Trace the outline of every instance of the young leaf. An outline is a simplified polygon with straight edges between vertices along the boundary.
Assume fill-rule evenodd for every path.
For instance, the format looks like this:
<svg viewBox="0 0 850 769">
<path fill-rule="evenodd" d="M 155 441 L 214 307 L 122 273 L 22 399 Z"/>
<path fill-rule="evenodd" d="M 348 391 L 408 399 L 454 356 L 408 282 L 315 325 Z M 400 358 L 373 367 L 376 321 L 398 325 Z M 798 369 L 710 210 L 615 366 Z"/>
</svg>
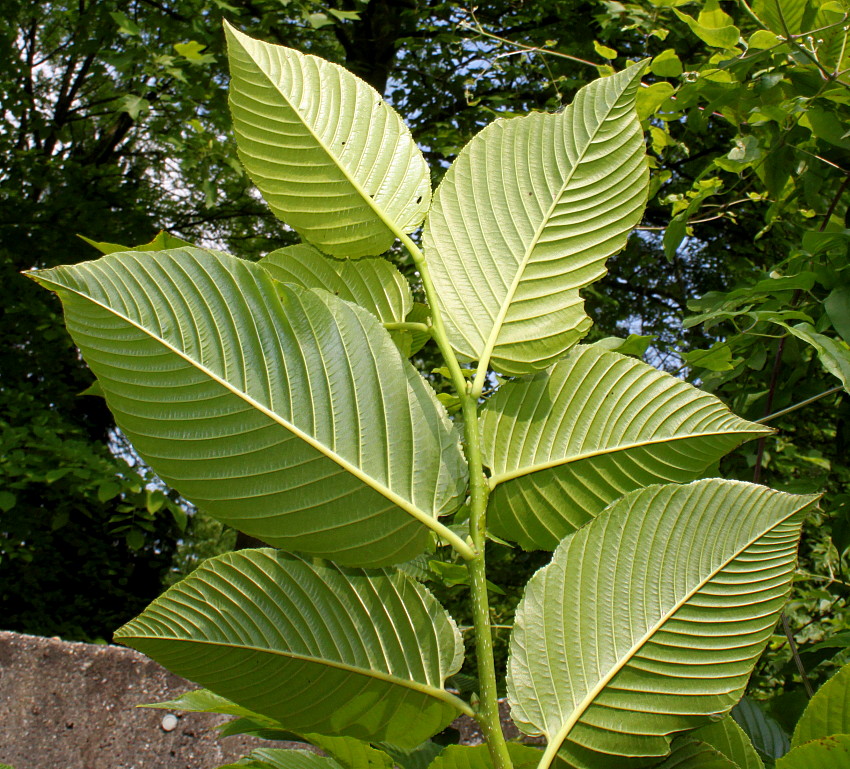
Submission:
<svg viewBox="0 0 850 769">
<path fill-rule="evenodd" d="M 545 374 L 506 384 L 484 405 L 482 423 L 482 443 L 492 491 L 487 524 L 497 535 L 517 542 L 526 549 L 553 549 L 564 536 L 593 518 L 607 505 L 628 491 L 659 482 L 687 482 L 700 476 L 708 466 L 746 440 L 770 433 L 768 428 L 737 418 L 716 398 L 638 360 L 591 346 L 579 345 Z"/>
<path fill-rule="evenodd" d="M 836 734 L 806 743 L 795 748 L 776 762 L 776 769 L 850 769 L 850 734 Z"/>
<path fill-rule="evenodd" d="M 311 289 L 325 290 L 344 300 L 352 302 L 370 311 L 384 323 L 403 322 L 414 307 L 409 285 L 403 275 L 389 262 L 384 259 L 339 260 L 328 257 L 309 245 L 302 244 L 276 250 L 258 262 L 277 281 Z"/>
<path fill-rule="evenodd" d="M 757 751 L 747 735 L 731 716 L 727 716 L 722 719 L 690 732 L 687 736 L 693 739 L 701 741 L 709 745 L 731 761 L 740 769 L 764 769 L 764 765 L 758 755 Z"/>
<path fill-rule="evenodd" d="M 458 541 L 435 517 L 453 511 L 463 500 L 466 470 L 455 431 L 430 388 L 396 348 L 372 314 L 329 295 L 274 283 L 262 267 L 236 258 L 195 249 L 178 249 L 164 252 L 113 254 L 92 262 L 33 273 L 34 279 L 61 295 L 68 328 L 100 382 L 119 426 L 158 475 L 201 509 L 240 530 L 272 545 L 331 558 L 352 565 L 380 565 L 408 560 L 427 548 L 431 529 Z"/>
<path fill-rule="evenodd" d="M 231 73 L 230 103 L 240 159 L 276 216 L 294 228 L 303 238 L 328 253 L 343 257 L 375 256 L 387 250 L 399 234 L 413 232 L 421 223 L 430 203 L 430 172 L 407 127 L 376 90 L 343 68 L 312 55 L 252 39 L 225 23 Z"/>
<path fill-rule="evenodd" d="M 516 613 L 509 664 L 508 693 L 513 719 L 525 733 L 546 735 L 549 757 L 560 749 L 568 755 L 572 744 L 609 754 L 629 756 L 665 756 L 669 750 L 670 734 L 695 727 L 728 711 L 742 694 L 751 670 L 768 640 L 791 584 L 803 514 L 817 499 L 786 494 L 746 483 L 711 479 L 684 485 L 652 486 L 626 495 L 559 545 L 550 563 L 532 578 Z"/>
<path fill-rule="evenodd" d="M 808 704 L 796 726 L 791 741 L 791 746 L 796 747 L 810 741 L 836 734 L 850 734 L 850 665 L 845 665 L 831 679 L 824 683 Z"/>
<path fill-rule="evenodd" d="M 210 559 L 188 577 L 169 589 L 140 615 L 115 633 L 115 640 L 141 651 L 177 674 L 193 680 L 245 708 L 272 719 L 294 732 L 349 736 L 365 740 L 386 740 L 410 748 L 442 729 L 469 706 L 443 689 L 445 678 L 460 669 L 463 645 L 454 622 L 425 588 L 399 571 L 367 571 L 315 564 L 271 549 L 238 551 Z"/>
<path fill-rule="evenodd" d="M 424 244 L 451 343 L 461 355 L 507 374 L 524 374 L 545 368 L 584 335 L 591 325 L 578 290 L 605 275 L 605 260 L 624 246 L 630 230 L 640 219 L 645 204 L 649 178 L 641 130 L 633 105 L 644 63 L 584 86 L 564 112 L 495 120 L 465 147 L 439 186 L 424 229 Z"/>
</svg>

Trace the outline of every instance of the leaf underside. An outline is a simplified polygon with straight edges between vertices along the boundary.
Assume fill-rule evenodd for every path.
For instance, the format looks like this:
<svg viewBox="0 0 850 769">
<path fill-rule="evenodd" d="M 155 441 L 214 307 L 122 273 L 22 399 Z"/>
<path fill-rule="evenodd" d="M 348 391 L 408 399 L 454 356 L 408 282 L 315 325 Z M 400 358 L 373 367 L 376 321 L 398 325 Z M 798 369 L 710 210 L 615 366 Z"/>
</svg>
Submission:
<svg viewBox="0 0 850 769">
<path fill-rule="evenodd" d="M 668 753 L 671 734 L 698 726 L 729 711 L 742 693 L 750 673 L 771 632 L 791 583 L 803 513 L 815 498 L 789 495 L 746 483 L 711 479 L 684 485 L 654 486 L 625 495 L 579 531 L 567 537 L 555 552 L 551 563 L 532 578 L 516 613 L 509 664 L 508 693 L 513 719 L 526 733 L 542 733 L 568 756 L 571 744 L 603 753 L 627 756 L 663 756 Z"/>
<path fill-rule="evenodd" d="M 461 636 L 445 611 L 423 587 L 399 571 L 344 569 L 331 565 L 319 565 L 269 549 L 239 551 L 211 559 L 181 582 L 169 589 L 140 615 L 115 633 L 115 640 L 139 650 L 179 674 L 256 713 L 273 719 L 292 732 L 350 736 L 366 740 L 386 740 L 409 748 L 433 735 L 459 714 L 458 702 L 442 688 L 445 678 L 458 670 L 462 660 Z"/>
<path fill-rule="evenodd" d="M 643 64 L 584 86 L 564 112 L 497 120 L 477 135 L 462 151 L 436 191 L 422 237 L 450 342 L 462 356 L 503 373 L 522 375 L 545 368 L 585 334 L 590 325 L 578 290 L 605 275 L 605 260 L 624 246 L 630 230 L 640 220 L 648 190 L 648 171 L 640 125 L 633 107 Z"/>
<path fill-rule="evenodd" d="M 343 257 L 375 256 L 389 249 L 399 232 L 410 233 L 420 225 L 430 204 L 430 173 L 422 154 L 402 120 L 371 86 L 336 64 L 285 47 L 254 40 L 225 23 L 231 72 L 230 103 L 240 159 L 275 215 L 294 228 L 306 240 L 327 253 Z"/>
<path fill-rule="evenodd" d="M 384 259 L 337 260 L 324 255 L 312 246 L 301 244 L 273 251 L 258 262 L 274 280 L 308 289 L 326 291 L 344 300 L 352 302 L 371 312 L 383 323 L 403 322 L 413 307 L 412 294 L 405 278 L 392 264 Z"/>
<path fill-rule="evenodd" d="M 709 466 L 744 441 L 769 433 L 770 429 L 738 418 L 718 399 L 640 361 L 592 346 L 579 345 L 544 375 L 505 384 L 486 404 L 482 413 L 482 442 L 485 464 L 490 468 L 492 492 L 488 510 L 488 525 L 497 536 L 514 541 L 527 549 L 554 549 L 563 537 L 588 522 L 610 503 L 629 491 L 658 482 L 687 482 L 700 476 Z"/>
<path fill-rule="evenodd" d="M 427 547 L 436 518 L 460 505 L 466 487 L 466 470 L 456 433 L 429 386 L 399 352 L 374 316 L 334 297 L 275 283 L 260 266 L 228 256 L 189 248 L 147 254 L 113 254 L 93 262 L 38 272 L 34 278 L 61 295 L 69 331 L 99 380 L 118 425 L 161 478 L 204 511 L 238 529 L 281 548 L 324 556 L 349 565 L 374 566 L 409 560 Z"/>
</svg>

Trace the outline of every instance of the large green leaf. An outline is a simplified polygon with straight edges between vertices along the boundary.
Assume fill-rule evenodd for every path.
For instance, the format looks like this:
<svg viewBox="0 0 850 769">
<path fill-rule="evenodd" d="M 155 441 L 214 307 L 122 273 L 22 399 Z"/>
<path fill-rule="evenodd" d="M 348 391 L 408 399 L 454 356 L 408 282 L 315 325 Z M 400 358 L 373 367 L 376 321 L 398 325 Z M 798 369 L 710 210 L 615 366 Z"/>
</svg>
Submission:
<svg viewBox="0 0 850 769">
<path fill-rule="evenodd" d="M 776 762 L 776 769 L 850 769 L 850 734 L 837 734 L 800 745 L 795 748 Z"/>
<path fill-rule="evenodd" d="M 207 513 L 274 546 L 328 557 L 351 565 L 380 565 L 408 560 L 426 548 L 432 528 L 449 535 L 435 517 L 453 511 L 463 499 L 466 471 L 456 433 L 430 387 L 400 354 L 379 322 L 368 312 L 328 295 L 277 284 L 257 264 L 196 249 L 177 249 L 165 252 L 112 254 L 96 261 L 38 272 L 33 277 L 61 295 L 69 330 L 98 379 L 119 426 L 158 475 Z"/>
<path fill-rule="evenodd" d="M 140 615 L 117 631 L 114 639 L 139 650 L 171 670 L 252 711 L 272 719 L 294 732 L 349 736 L 367 740 L 385 740 L 411 748 L 440 730 L 468 706 L 443 688 L 445 678 L 460 669 L 463 643 L 453 621 L 426 589 L 400 571 L 345 569 L 328 564 L 312 564 L 295 556 L 268 549 L 239 551 L 211 559 L 181 582 L 171 587 Z"/>
<path fill-rule="evenodd" d="M 406 279 L 391 263 L 384 259 L 340 260 L 325 256 L 312 246 L 301 244 L 274 251 L 258 262 L 275 280 L 305 288 L 325 290 L 344 300 L 353 302 L 373 313 L 384 323 L 403 322 L 413 307 L 412 293 Z"/>
<path fill-rule="evenodd" d="M 605 260 L 624 246 L 630 229 L 640 220 L 649 186 L 643 139 L 634 106 L 643 64 L 582 87 L 572 104 L 559 114 L 538 114 L 497 120 L 476 136 L 462 151 L 438 187 L 424 232 L 424 243 L 451 342 L 461 355 L 509 374 L 524 374 L 546 367 L 585 334 L 590 325 L 578 290 L 605 275 Z"/>
<path fill-rule="evenodd" d="M 692 732 L 686 736 L 706 743 L 730 760 L 740 769 L 764 769 L 764 765 L 749 737 L 730 715 L 721 720 L 711 723 Z"/>
<path fill-rule="evenodd" d="M 484 406 L 482 423 L 484 460 L 491 470 L 490 484 L 494 489 L 489 504 L 488 525 L 496 535 L 518 542 L 525 549 L 553 549 L 569 533 L 587 522 L 607 505 L 630 490 L 659 482 L 685 482 L 699 477 L 708 466 L 746 440 L 771 432 L 768 428 L 737 418 L 716 398 L 635 359 L 581 344 L 547 373 L 504 385 Z"/>
<path fill-rule="evenodd" d="M 419 227 L 430 204 L 430 172 L 408 129 L 375 89 L 338 65 L 296 50 L 251 39 L 225 23 L 231 72 L 230 103 L 240 159 L 275 214 L 301 234 L 303 238 L 330 254 L 347 257 L 381 254 L 391 246 L 398 233 L 409 233 Z"/>
<path fill-rule="evenodd" d="M 807 705 L 795 728 L 790 745 L 794 747 L 810 741 L 836 734 L 850 734 L 850 665 L 845 665 L 831 679 L 824 683 Z"/>
<path fill-rule="evenodd" d="M 816 498 L 790 495 L 747 483 L 709 479 L 685 485 L 653 486 L 627 494 L 561 543 L 550 562 L 532 578 L 516 613 L 509 664 L 508 693 L 513 719 L 524 732 L 546 735 L 552 751 L 560 748 L 568 757 L 571 744 L 605 753 L 628 756 L 665 756 L 671 734 L 697 726 L 728 711 L 742 694 L 753 665 L 767 642 L 791 584 L 803 514 Z"/>
</svg>

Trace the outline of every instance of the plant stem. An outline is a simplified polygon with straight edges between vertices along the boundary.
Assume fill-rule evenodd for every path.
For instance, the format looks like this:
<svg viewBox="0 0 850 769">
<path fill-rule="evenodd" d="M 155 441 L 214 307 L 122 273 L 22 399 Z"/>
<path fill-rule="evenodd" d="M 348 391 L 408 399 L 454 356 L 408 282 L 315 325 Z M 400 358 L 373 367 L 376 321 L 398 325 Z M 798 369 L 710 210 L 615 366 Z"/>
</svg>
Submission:
<svg viewBox="0 0 850 769">
<path fill-rule="evenodd" d="M 486 511 L 488 488 L 483 470 L 478 423 L 478 400 L 469 394 L 462 394 L 467 459 L 470 473 L 470 528 L 473 545 L 479 554 L 467 564 L 470 574 L 470 582 L 480 689 L 479 696 L 478 720 L 487 742 L 492 761 L 496 769 L 510 769 L 512 764 L 501 727 L 486 580 L 485 550 L 486 536 Z"/>
<path fill-rule="evenodd" d="M 462 403 L 466 452 L 470 482 L 470 536 L 474 557 L 466 558 L 470 576 L 470 588 L 480 690 L 478 707 L 475 716 L 485 738 L 494 769 L 514 769 L 501 727 L 486 578 L 485 548 L 486 536 L 486 509 L 489 490 L 484 476 L 479 434 L 477 398 L 472 394 L 448 338 L 437 301 L 437 296 L 424 255 L 417 245 L 405 234 L 396 232 L 409 252 L 419 272 L 431 311 L 432 333 L 451 375 L 452 382 Z"/>
<path fill-rule="evenodd" d="M 762 424 L 795 411 L 811 404 L 823 398 L 843 391 L 844 387 L 840 385 L 835 387 L 779 411 L 775 412 L 755 421 Z"/>
</svg>

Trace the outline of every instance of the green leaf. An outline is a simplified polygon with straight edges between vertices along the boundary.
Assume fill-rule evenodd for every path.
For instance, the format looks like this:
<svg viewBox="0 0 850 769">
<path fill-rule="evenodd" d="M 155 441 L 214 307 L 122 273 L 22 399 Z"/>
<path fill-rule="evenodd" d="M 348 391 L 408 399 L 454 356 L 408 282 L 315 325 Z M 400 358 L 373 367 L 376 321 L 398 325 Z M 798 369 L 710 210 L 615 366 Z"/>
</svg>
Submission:
<svg viewBox="0 0 850 769">
<path fill-rule="evenodd" d="M 165 482 L 210 515 L 272 545 L 331 558 L 351 565 L 380 565 L 408 560 L 427 548 L 432 528 L 455 541 L 436 518 L 460 505 L 466 490 L 465 468 L 456 432 L 429 386 L 401 355 L 373 315 L 334 297 L 275 283 L 258 264 L 192 248 L 161 252 L 112 254 L 96 261 L 33 273 L 35 279 L 61 296 L 69 330 L 101 383 L 117 422 L 143 458 Z"/>
<path fill-rule="evenodd" d="M 411 750 L 406 750 L 398 746 L 387 743 L 379 743 L 379 747 L 391 756 L 396 766 L 402 769 L 427 769 L 439 753 L 444 749 L 443 745 L 431 741 L 427 741 Z"/>
<path fill-rule="evenodd" d="M 659 82 L 639 90 L 636 96 L 636 109 L 638 116 L 641 121 L 645 120 L 651 116 L 674 94 L 675 90 L 671 84 L 664 82 Z"/>
<path fill-rule="evenodd" d="M 231 71 L 230 102 L 240 159 L 274 213 L 307 240 L 329 254 L 345 257 L 376 255 L 387 250 L 399 234 L 418 229 L 430 204 L 430 173 L 423 156 L 397 113 L 386 104 L 376 90 L 338 65 L 295 50 L 254 40 L 225 23 Z"/>
<path fill-rule="evenodd" d="M 448 745 L 434 760 L 428 769 L 493 769 L 493 764 L 486 744 L 479 745 Z M 536 767 L 542 756 L 542 751 L 534 747 L 517 743 L 507 743 L 508 752 L 512 760 L 514 769 L 532 769 Z"/>
<path fill-rule="evenodd" d="M 812 346 L 816 351 L 819 359 L 824 368 L 840 380 L 845 390 L 850 393 L 850 347 L 841 341 L 833 339 L 817 332 L 811 324 L 802 323 L 792 326 L 781 322 L 777 322 L 792 334 Z"/>
<path fill-rule="evenodd" d="M 331 758 L 320 755 L 312 751 L 274 748 L 270 749 L 260 748 L 253 751 L 245 758 L 236 763 L 219 767 L 218 769 L 340 769 L 340 765 Z"/>
<path fill-rule="evenodd" d="M 118 252 L 131 251 L 156 251 L 183 247 L 185 246 L 192 247 L 192 244 L 187 241 L 183 240 L 164 231 L 160 231 L 150 243 L 131 247 L 112 243 L 95 241 L 82 235 L 76 235 L 82 240 L 91 245 L 104 255 Z"/>
<path fill-rule="evenodd" d="M 776 769 L 850 769 L 850 734 L 839 734 L 822 738 L 799 746 L 795 748 L 776 762 Z"/>
<path fill-rule="evenodd" d="M 738 769 L 764 769 L 764 765 L 751 741 L 747 735 L 731 716 L 727 716 L 720 720 L 691 732 L 688 736 L 694 739 L 699 740 L 709 745 L 733 762 Z"/>
<path fill-rule="evenodd" d="M 732 359 L 732 350 L 728 343 L 720 342 L 705 350 L 696 350 L 689 352 L 681 353 L 682 359 L 688 366 L 702 368 L 711 371 L 725 371 L 732 370 L 734 366 Z"/>
<path fill-rule="evenodd" d="M 777 721 L 768 715 L 751 699 L 744 697 L 732 710 L 730 715 L 742 728 L 749 737 L 757 751 L 763 756 L 769 759 L 775 759 L 780 757 L 788 751 L 790 746 L 789 739 Z"/>
<path fill-rule="evenodd" d="M 653 59 L 650 65 L 650 70 L 656 75 L 660 77 L 667 77 L 674 78 L 680 76 L 683 72 L 683 68 L 682 63 L 674 49 L 667 49 Z"/>
<path fill-rule="evenodd" d="M 508 694 L 513 719 L 525 733 L 546 735 L 550 750 L 568 751 L 572 744 L 609 754 L 641 757 L 666 756 L 671 734 L 698 726 L 727 712 L 742 694 L 753 667 L 766 644 L 790 588 L 803 515 L 817 498 L 790 495 L 747 483 L 709 479 L 685 485 L 654 486 L 625 495 L 583 528 L 566 538 L 553 555 L 552 562 L 532 577 L 516 613 L 509 663 Z"/>
<path fill-rule="evenodd" d="M 643 140 L 633 105 L 644 65 L 635 65 L 618 74 L 595 81 L 579 91 L 573 104 L 557 115 L 537 113 L 518 118 L 495 120 L 465 147 L 440 184 L 422 236 L 452 346 L 464 357 L 507 374 L 524 374 L 545 368 L 578 341 L 591 325 L 578 290 L 605 275 L 605 260 L 624 246 L 631 228 L 639 222 L 647 198 L 648 176 Z"/>
<path fill-rule="evenodd" d="M 258 262 L 275 280 L 309 289 L 327 291 L 346 301 L 350 301 L 368 310 L 384 323 L 404 321 L 413 308 L 412 294 L 406 279 L 392 264 L 384 259 L 339 260 L 326 256 L 311 246 L 301 244 L 274 251 Z"/>
<path fill-rule="evenodd" d="M 359 740 L 349 737 L 326 736 L 318 734 L 307 734 L 303 737 L 309 742 L 322 750 L 333 758 L 344 769 L 393 769 L 393 760 L 387 753 Z"/>
<path fill-rule="evenodd" d="M 4 491 L 0 491 L 0 512 L 7 512 L 13 508 L 16 504 L 17 500 L 16 496 L 11 492 L 3 490 Z"/>
<path fill-rule="evenodd" d="M 832 678 L 822 685 L 815 695 L 809 702 L 795 728 L 791 743 L 792 748 L 813 740 L 837 734 L 850 734 L 850 665 L 844 665 Z"/>
<path fill-rule="evenodd" d="M 238 551 L 213 558 L 155 600 L 141 615 L 117 631 L 114 639 L 141 651 L 179 675 L 193 680 L 243 707 L 267 717 L 296 732 L 348 736 L 366 740 L 387 740 L 410 748 L 440 730 L 469 706 L 443 689 L 444 679 L 459 669 L 463 657 L 460 633 L 445 611 L 421 585 L 401 572 L 385 570 L 366 571 L 316 564 L 270 549 Z"/>
<path fill-rule="evenodd" d="M 137 707 L 158 709 L 179 710 L 189 712 L 214 713 L 253 718 L 263 718 L 256 713 L 246 708 L 240 706 L 226 698 L 207 689 L 197 689 L 185 692 L 174 699 L 141 705 Z"/>
<path fill-rule="evenodd" d="M 719 0 L 706 0 L 696 20 L 675 8 L 673 10 L 677 17 L 688 25 L 693 33 L 709 46 L 724 49 L 730 49 L 736 46 L 740 37 L 740 32 L 737 27 L 731 24 L 732 19 L 720 9 Z"/>
<path fill-rule="evenodd" d="M 671 752 L 665 761 L 655 766 L 655 769 L 743 769 L 712 745 L 688 735 L 674 740 L 671 746 Z"/>
<path fill-rule="evenodd" d="M 790 34 L 796 34 L 802 31 L 803 18 L 806 10 L 807 0 L 753 0 L 753 10 L 760 20 L 773 32 L 784 37 Z"/>
<path fill-rule="evenodd" d="M 735 417 L 720 400 L 640 361 L 583 344 L 575 348 L 546 375 L 506 384 L 486 403 L 482 413 L 482 442 L 485 464 L 491 469 L 490 484 L 493 488 L 487 524 L 499 536 L 518 542 L 525 549 L 553 549 L 564 536 L 594 518 L 604 507 L 630 490 L 660 482 L 687 482 L 700 476 L 710 465 L 743 442 L 769 433 L 768 428 Z"/>
<path fill-rule="evenodd" d="M 849 345 L 850 343 L 850 285 L 844 285 L 834 288 L 827 297 L 824 303 L 825 309 L 834 328 Z"/>
</svg>

